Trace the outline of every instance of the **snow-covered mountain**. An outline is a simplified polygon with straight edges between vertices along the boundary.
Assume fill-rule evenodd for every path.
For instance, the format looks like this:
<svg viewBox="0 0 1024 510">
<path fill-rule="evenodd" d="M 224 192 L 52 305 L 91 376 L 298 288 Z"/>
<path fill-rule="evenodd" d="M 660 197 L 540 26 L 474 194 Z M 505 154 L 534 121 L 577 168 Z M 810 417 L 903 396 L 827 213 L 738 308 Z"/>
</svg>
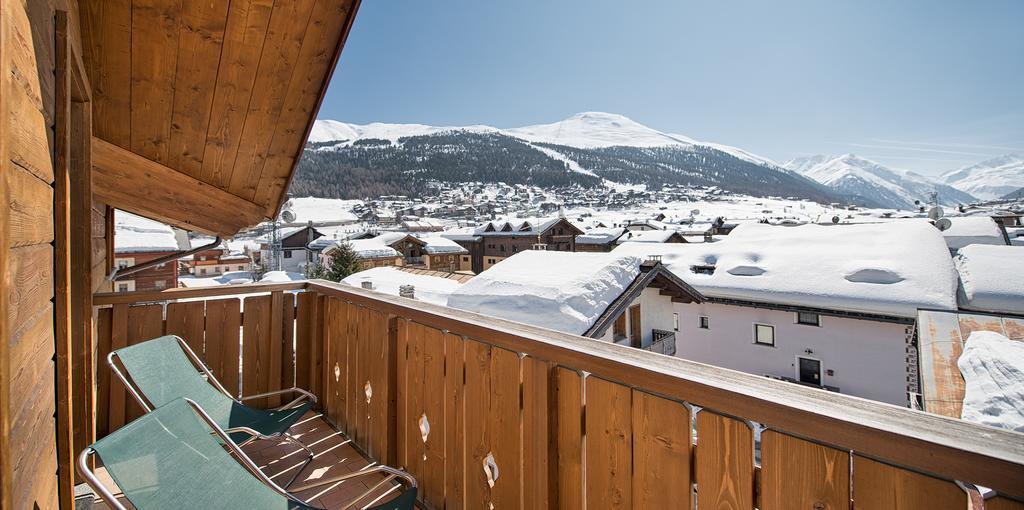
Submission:
<svg viewBox="0 0 1024 510">
<path fill-rule="evenodd" d="M 1016 153 L 991 159 L 944 174 L 941 177 L 944 183 L 971 194 L 981 199 L 996 199 L 1011 193 L 1024 186 L 1024 154 Z"/>
<path fill-rule="evenodd" d="M 975 198 L 969 194 L 914 172 L 891 169 L 870 160 L 851 154 L 842 155 L 819 155 L 797 158 L 785 163 L 784 167 L 802 174 L 844 195 L 859 197 L 880 207 L 907 209 L 915 208 L 914 201 L 928 202 L 930 193 L 937 191 L 940 203 L 948 206 L 973 202 Z"/>
<path fill-rule="evenodd" d="M 847 201 L 810 179 L 786 169 L 771 160 L 734 147 L 695 140 L 690 137 L 658 131 L 618 114 L 585 111 L 555 123 L 503 129 L 480 125 L 439 127 L 416 124 L 351 124 L 328 120 L 316 120 L 293 187 L 297 193 L 350 198 L 373 192 L 410 193 L 429 181 L 527 183 L 542 186 L 574 186 L 593 187 L 608 183 L 641 184 L 656 187 L 667 184 L 720 187 L 724 190 L 760 196 L 791 196 L 823 201 Z"/>
</svg>

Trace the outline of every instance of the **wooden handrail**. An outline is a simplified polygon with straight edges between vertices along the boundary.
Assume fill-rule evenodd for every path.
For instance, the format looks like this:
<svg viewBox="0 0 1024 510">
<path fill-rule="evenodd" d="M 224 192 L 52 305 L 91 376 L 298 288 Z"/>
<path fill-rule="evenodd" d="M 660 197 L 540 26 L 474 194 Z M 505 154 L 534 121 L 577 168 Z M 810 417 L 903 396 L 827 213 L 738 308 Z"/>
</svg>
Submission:
<svg viewBox="0 0 1024 510">
<path fill-rule="evenodd" d="M 1016 497 L 1024 497 L 1024 435 L 842 394 L 831 393 L 682 359 L 658 355 L 587 338 L 321 280 L 310 280 L 307 289 L 463 336 L 624 384 L 758 423 L 777 430 L 901 467 L 951 480 L 959 480 L 982 485 Z"/>
<path fill-rule="evenodd" d="M 282 291 L 305 290 L 308 285 L 308 281 L 297 281 L 284 283 L 255 283 L 231 285 L 223 285 L 212 287 L 189 289 L 191 288 L 179 288 L 156 291 L 144 291 L 99 293 L 93 294 L 93 305 L 130 304 L 148 302 L 171 301 L 180 299 L 213 297 Z"/>
</svg>

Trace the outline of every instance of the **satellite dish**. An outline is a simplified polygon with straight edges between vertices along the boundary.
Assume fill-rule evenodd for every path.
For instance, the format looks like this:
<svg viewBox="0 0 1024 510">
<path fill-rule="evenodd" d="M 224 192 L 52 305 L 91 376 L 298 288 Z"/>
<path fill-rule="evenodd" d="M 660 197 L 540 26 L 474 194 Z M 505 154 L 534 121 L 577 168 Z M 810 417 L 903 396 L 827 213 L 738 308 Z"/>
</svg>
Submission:
<svg viewBox="0 0 1024 510">
<path fill-rule="evenodd" d="M 831 221 L 833 224 L 837 224 L 840 222 L 840 218 L 838 215 L 832 217 Z"/>
<path fill-rule="evenodd" d="M 941 207 L 936 206 L 931 208 L 928 213 L 928 218 L 934 221 L 944 216 L 944 212 Z"/>
<path fill-rule="evenodd" d="M 915 200 L 914 203 L 915 206 L 917 206 L 921 204 L 920 200 Z"/>
<path fill-rule="evenodd" d="M 949 229 L 952 225 L 951 221 L 947 218 L 943 218 L 936 220 L 935 225 L 940 231 L 944 231 Z"/>
<path fill-rule="evenodd" d="M 713 225 L 717 228 L 721 228 L 724 224 L 724 218 L 722 217 L 716 217 L 713 223 Z"/>
<path fill-rule="evenodd" d="M 281 218 L 284 222 L 288 223 L 292 223 L 296 220 L 296 216 L 291 210 L 286 210 L 281 213 Z"/>
</svg>

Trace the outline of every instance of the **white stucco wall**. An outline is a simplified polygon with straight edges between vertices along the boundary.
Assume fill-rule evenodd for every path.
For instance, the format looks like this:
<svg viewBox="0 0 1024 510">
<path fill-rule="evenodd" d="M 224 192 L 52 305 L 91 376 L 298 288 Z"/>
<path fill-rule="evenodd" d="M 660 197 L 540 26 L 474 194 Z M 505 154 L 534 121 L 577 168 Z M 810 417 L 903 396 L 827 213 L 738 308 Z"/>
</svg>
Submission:
<svg viewBox="0 0 1024 510">
<path fill-rule="evenodd" d="M 679 314 L 680 328 L 676 335 L 676 356 L 687 359 L 759 375 L 783 376 L 798 379 L 797 356 L 821 360 L 823 384 L 836 387 L 843 393 L 903 406 L 907 405 L 907 380 L 906 325 L 820 315 L 820 327 L 796 324 L 796 313 L 790 312 L 710 303 L 696 304 L 673 303 L 674 311 Z M 769 324 L 775 326 L 775 347 L 754 344 L 754 323 Z M 699 315 L 709 316 L 710 329 L 699 329 Z M 671 330 L 671 313 L 667 313 L 669 324 Z"/>
<path fill-rule="evenodd" d="M 642 346 L 649 346 L 653 340 L 653 329 L 673 331 L 673 319 L 672 315 L 675 311 L 670 297 L 659 295 L 659 289 L 653 288 L 646 288 L 626 309 L 625 313 L 627 317 L 627 339 L 619 342 L 629 345 L 628 334 L 631 329 L 629 322 L 629 308 L 639 303 L 641 308 L 641 318 Z M 614 342 L 614 326 L 610 326 L 600 340 Z"/>
</svg>

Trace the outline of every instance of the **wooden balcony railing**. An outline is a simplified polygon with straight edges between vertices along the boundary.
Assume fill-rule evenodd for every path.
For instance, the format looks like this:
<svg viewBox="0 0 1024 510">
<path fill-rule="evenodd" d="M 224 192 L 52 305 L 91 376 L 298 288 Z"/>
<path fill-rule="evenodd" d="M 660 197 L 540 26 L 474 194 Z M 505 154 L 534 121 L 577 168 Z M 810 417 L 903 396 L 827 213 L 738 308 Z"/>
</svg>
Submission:
<svg viewBox="0 0 1024 510">
<path fill-rule="evenodd" d="M 643 349 L 647 351 L 670 356 L 674 356 L 676 352 L 676 345 L 675 332 L 656 329 L 652 329 L 652 343 Z"/>
<path fill-rule="evenodd" d="M 166 333 L 176 333 L 191 341 L 217 375 L 247 394 L 296 383 L 314 390 L 328 419 L 373 459 L 409 470 L 420 481 L 422 501 L 430 508 L 677 508 L 727 508 L 795 509 L 968 508 L 968 494 L 957 481 L 996 489 L 1002 494 L 985 502 L 986 508 L 1024 508 L 1015 498 L 1024 498 L 1024 435 L 750 375 L 557 332 L 327 282 L 99 295 L 99 352 Z M 104 434 L 134 415 L 120 388 L 110 386 L 109 373 L 100 367 L 97 421 Z"/>
</svg>

